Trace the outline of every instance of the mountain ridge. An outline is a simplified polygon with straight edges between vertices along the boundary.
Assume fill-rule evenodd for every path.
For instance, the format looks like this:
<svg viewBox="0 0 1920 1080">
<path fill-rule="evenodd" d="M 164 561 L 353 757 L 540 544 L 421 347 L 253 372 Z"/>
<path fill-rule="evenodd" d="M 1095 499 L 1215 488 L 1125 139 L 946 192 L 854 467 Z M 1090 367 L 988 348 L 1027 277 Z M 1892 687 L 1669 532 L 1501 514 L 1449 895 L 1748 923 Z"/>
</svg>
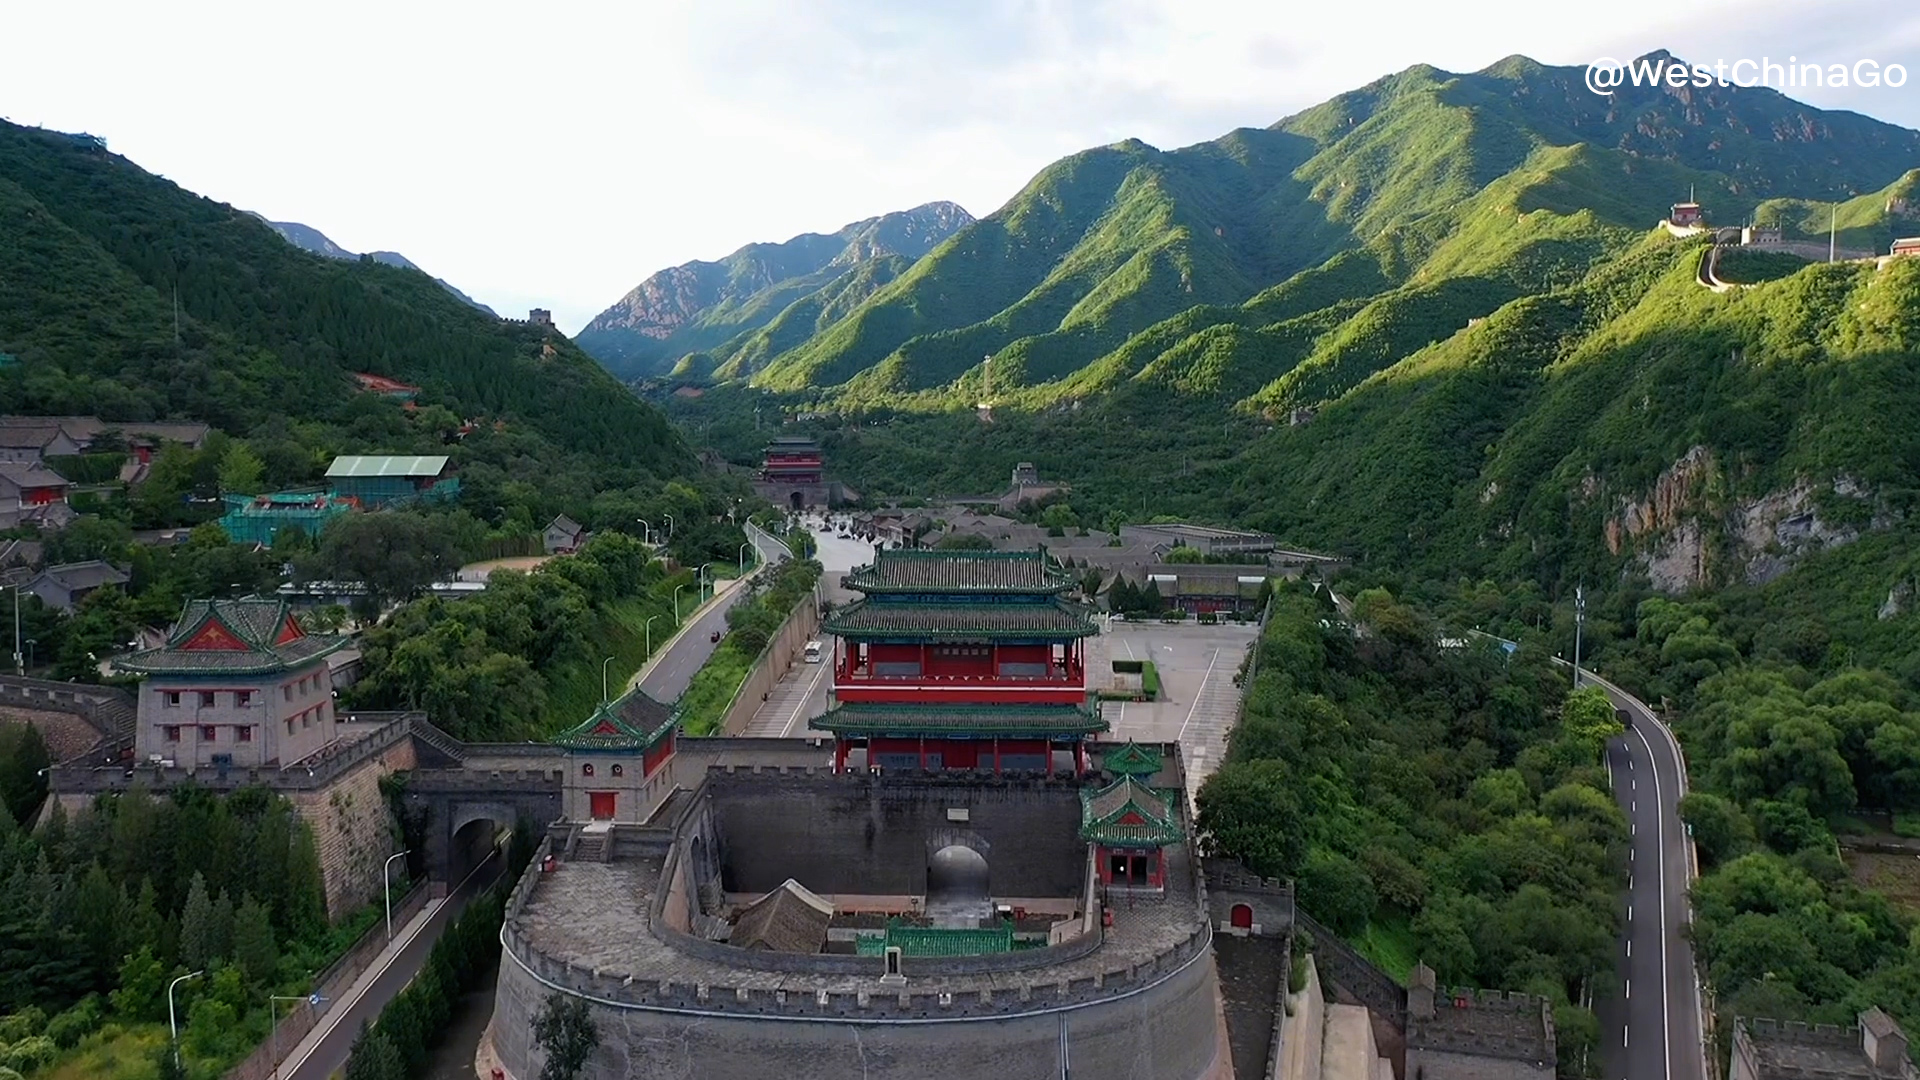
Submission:
<svg viewBox="0 0 1920 1080">
<path fill-rule="evenodd" d="M 290 243 L 299 248 L 325 257 L 346 260 L 358 259 L 364 256 L 343 248 L 319 230 L 303 223 L 274 221 L 262 215 L 254 214 Z M 381 250 L 364 253 L 365 257 L 389 266 L 426 273 L 422 268 L 397 252 Z M 461 301 L 491 316 L 499 317 L 490 307 L 474 299 L 444 279 L 428 274 L 436 282 Z"/>
<path fill-rule="evenodd" d="M 713 349 L 767 327 L 791 305 L 825 291 L 860 285 L 864 279 L 858 271 L 872 263 L 886 264 L 877 275 L 883 277 L 930 250 L 974 218 L 954 202 L 938 201 L 853 222 L 831 233 L 803 233 L 783 242 L 747 244 L 719 260 L 689 262 L 655 272 L 590 322 L 575 336 L 580 345 L 617 375 L 627 378 L 664 373 L 688 354 Z"/>
</svg>

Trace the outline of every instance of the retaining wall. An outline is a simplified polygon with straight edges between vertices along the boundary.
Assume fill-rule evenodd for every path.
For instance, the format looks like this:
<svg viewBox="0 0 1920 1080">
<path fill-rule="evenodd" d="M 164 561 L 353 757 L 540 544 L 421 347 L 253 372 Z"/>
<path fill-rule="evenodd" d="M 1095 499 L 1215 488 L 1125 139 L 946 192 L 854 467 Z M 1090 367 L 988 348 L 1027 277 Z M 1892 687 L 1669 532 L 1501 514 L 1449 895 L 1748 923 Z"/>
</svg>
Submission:
<svg viewBox="0 0 1920 1080">
<path fill-rule="evenodd" d="M 302 1002 L 283 1002 L 291 1011 L 280 1019 L 275 1033 L 256 1048 L 255 1052 L 227 1072 L 223 1080 L 265 1080 L 274 1073 L 276 1050 L 282 1061 L 318 1023 L 330 1005 L 315 1008 Z M 313 979 L 313 991 L 337 1003 L 383 951 L 387 944 L 384 918 L 372 926 L 350 949 Z M 393 907 L 393 922 L 397 932 L 426 904 L 428 889 L 420 881 Z"/>
<path fill-rule="evenodd" d="M 727 735 L 741 735 L 770 691 L 801 657 L 805 644 L 817 635 L 820 621 L 815 595 L 810 591 L 798 603 L 757 659 L 727 708 L 719 731 Z"/>
</svg>

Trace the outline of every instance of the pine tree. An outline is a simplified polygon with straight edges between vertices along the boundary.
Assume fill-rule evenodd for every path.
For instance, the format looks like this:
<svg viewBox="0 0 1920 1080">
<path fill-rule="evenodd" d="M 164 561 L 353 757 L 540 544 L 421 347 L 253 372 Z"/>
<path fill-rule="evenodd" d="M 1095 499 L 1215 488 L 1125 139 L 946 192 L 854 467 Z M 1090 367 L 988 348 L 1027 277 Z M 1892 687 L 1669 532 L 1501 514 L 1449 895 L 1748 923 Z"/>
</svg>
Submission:
<svg viewBox="0 0 1920 1080">
<path fill-rule="evenodd" d="M 351 1050 L 345 1069 L 345 1080 L 406 1080 L 404 1062 L 396 1047 L 386 1035 L 372 1030 L 370 1026 L 364 1025 Z"/>
<path fill-rule="evenodd" d="M 326 896 L 316 843 L 311 828 L 297 821 L 293 827 L 293 846 L 287 869 L 287 906 L 283 923 L 290 938 L 306 939 L 326 929 L 327 922 Z"/>
<path fill-rule="evenodd" d="M 279 955 L 273 929 L 267 908 L 248 893 L 235 914 L 233 936 L 232 957 L 250 981 L 258 986 L 270 982 L 278 964 Z"/>
<path fill-rule="evenodd" d="M 66 913 L 83 955 L 79 958 L 92 972 L 96 989 L 110 987 L 122 956 L 121 933 L 125 924 L 122 894 L 113 884 L 106 871 L 97 862 L 88 867 L 72 891 Z"/>
<path fill-rule="evenodd" d="M 549 994 L 532 1023 L 535 1043 L 547 1055 L 540 1074 L 540 1080 L 573 1080 L 599 1045 L 599 1034 L 593 1020 L 589 1003 L 584 999 L 556 991 Z"/>
<path fill-rule="evenodd" d="M 207 944 L 210 951 L 209 960 L 225 960 L 233 956 L 233 934 L 235 922 L 235 911 L 233 903 L 227 892 L 223 888 L 212 907 Z"/>
<path fill-rule="evenodd" d="M 214 906 L 208 895 L 204 877 L 196 871 L 191 880 L 187 899 L 180 916 L 179 954 L 181 962 L 191 969 L 203 969 L 219 954 L 215 951 Z"/>
<path fill-rule="evenodd" d="M 1158 614 L 1165 609 L 1164 601 L 1158 589 L 1156 582 L 1149 581 L 1140 598 L 1143 609 L 1149 614 Z"/>
</svg>

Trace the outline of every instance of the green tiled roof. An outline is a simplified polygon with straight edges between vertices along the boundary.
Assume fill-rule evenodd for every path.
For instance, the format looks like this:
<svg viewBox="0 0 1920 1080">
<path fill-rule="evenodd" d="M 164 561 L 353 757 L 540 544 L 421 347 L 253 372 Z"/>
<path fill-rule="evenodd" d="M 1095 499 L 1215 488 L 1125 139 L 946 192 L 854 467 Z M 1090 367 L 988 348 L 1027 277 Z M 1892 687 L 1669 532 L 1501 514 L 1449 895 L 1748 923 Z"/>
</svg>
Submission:
<svg viewBox="0 0 1920 1080">
<path fill-rule="evenodd" d="M 1093 636 L 1099 632 L 1085 607 L 1057 600 L 1043 603 L 945 603 L 927 604 L 863 600 L 837 612 L 823 625 L 828 634 L 854 639 L 937 640 L 1018 639 L 1065 640 Z"/>
<path fill-rule="evenodd" d="M 997 928 L 964 929 L 924 927 L 905 924 L 897 918 L 890 920 L 885 934 L 862 935 L 856 939 L 857 955 L 880 957 L 888 947 L 900 947 L 903 957 L 957 957 L 1007 952 L 1013 949 L 1013 924 L 1003 920 Z"/>
<path fill-rule="evenodd" d="M 914 737 L 974 734 L 1005 737 L 1078 736 L 1106 731 L 1110 725 L 1096 713 L 1074 705 L 1009 704 L 1005 705 L 931 704 L 850 701 L 808 722 L 811 729 L 849 735 Z"/>
<path fill-rule="evenodd" d="M 1081 790 L 1082 812 L 1081 838 L 1087 841 L 1121 847 L 1160 847 L 1179 842 L 1184 835 L 1174 804 L 1179 793 L 1148 788 L 1130 776 L 1124 776 L 1104 789 L 1085 788 Z"/>
<path fill-rule="evenodd" d="M 857 568 L 842 580 L 846 587 L 870 594 L 894 592 L 927 593 L 1060 593 L 1075 586 L 1074 578 L 1049 562 L 1044 547 L 1029 551 L 960 551 L 904 549 L 884 549 L 876 552 L 876 563 Z"/>
<path fill-rule="evenodd" d="M 436 477 L 445 470 L 448 460 L 446 456 L 387 456 L 342 456 L 335 458 L 325 475 L 329 478 L 356 477 Z"/>
<path fill-rule="evenodd" d="M 1119 776 L 1150 777 L 1159 772 L 1163 765 L 1163 756 L 1160 752 L 1148 749 L 1129 739 L 1126 744 L 1103 754 L 1101 765 L 1103 769 Z"/>
<path fill-rule="evenodd" d="M 612 703 L 603 703 L 582 723 L 554 738 L 552 743 L 569 749 L 614 751 L 647 749 L 660 741 L 674 726 L 675 715 L 669 707 L 655 700 L 636 687 Z"/>
<path fill-rule="evenodd" d="M 251 597 L 237 600 L 197 600 L 187 602 L 165 645 L 116 660 L 115 667 L 136 674 L 221 674 L 236 675 L 273 673 L 304 665 L 340 649 L 348 640 L 337 635 L 300 635 L 276 644 L 292 613 L 284 600 Z M 209 622 L 214 622 L 237 647 L 184 649 Z"/>
</svg>

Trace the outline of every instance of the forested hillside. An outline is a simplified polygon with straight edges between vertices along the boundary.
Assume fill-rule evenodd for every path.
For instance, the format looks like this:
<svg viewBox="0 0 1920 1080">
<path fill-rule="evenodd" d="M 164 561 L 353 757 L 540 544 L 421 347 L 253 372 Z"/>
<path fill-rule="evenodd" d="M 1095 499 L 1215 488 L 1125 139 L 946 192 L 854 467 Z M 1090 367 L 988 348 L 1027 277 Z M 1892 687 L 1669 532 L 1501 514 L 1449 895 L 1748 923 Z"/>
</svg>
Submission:
<svg viewBox="0 0 1920 1080">
<path fill-rule="evenodd" d="M 268 487 L 311 481 L 338 452 L 424 452 L 442 446 L 472 478 L 469 505 L 498 525 L 512 514 L 530 524 L 564 508 L 585 516 L 597 494 L 623 491 L 636 500 L 694 467 L 682 442 L 658 411 L 639 402 L 562 336 L 542 327 L 493 319 L 460 302 L 423 273 L 368 261 L 339 261 L 297 250 L 254 215 L 193 195 L 86 140 L 0 123 L 0 355 L 0 412 L 95 414 L 111 419 L 196 418 L 245 439 L 262 462 L 261 482 Z M 409 417 L 393 401 L 356 392 L 355 371 L 384 375 L 422 387 L 419 412 Z M 464 438 L 454 438 L 463 420 L 480 421 Z"/>
<path fill-rule="evenodd" d="M 1920 231 L 1909 196 L 1920 177 L 1920 134 L 1851 114 L 1821 112 L 1766 89 L 1631 90 L 1609 105 L 1580 86 L 1579 71 L 1514 58 L 1467 76 L 1416 67 L 1262 129 L 1167 153 L 1133 142 L 1082 153 L 1046 169 L 1006 207 L 962 232 L 816 335 L 671 408 L 705 441 L 743 462 L 758 448 L 773 408 L 825 415 L 809 424 L 842 479 L 877 497 L 993 490 L 1017 460 L 1069 485 L 1081 520 L 1170 513 L 1270 529 L 1297 543 L 1399 564 L 1561 581 L 1637 569 L 1667 589 L 1776 573 L 1794 558 L 1905 511 L 1920 449 L 1890 418 L 1915 409 L 1913 313 L 1920 291 L 1913 264 L 1811 266 L 1788 252 L 1733 251 L 1720 264 L 1741 289 L 1717 293 L 1698 284 L 1711 234 L 1677 238 L 1655 224 L 1693 192 L 1716 224 L 1771 223 L 1801 242 L 1838 207 L 1838 248 L 1885 251 L 1893 236 Z"/>
</svg>

